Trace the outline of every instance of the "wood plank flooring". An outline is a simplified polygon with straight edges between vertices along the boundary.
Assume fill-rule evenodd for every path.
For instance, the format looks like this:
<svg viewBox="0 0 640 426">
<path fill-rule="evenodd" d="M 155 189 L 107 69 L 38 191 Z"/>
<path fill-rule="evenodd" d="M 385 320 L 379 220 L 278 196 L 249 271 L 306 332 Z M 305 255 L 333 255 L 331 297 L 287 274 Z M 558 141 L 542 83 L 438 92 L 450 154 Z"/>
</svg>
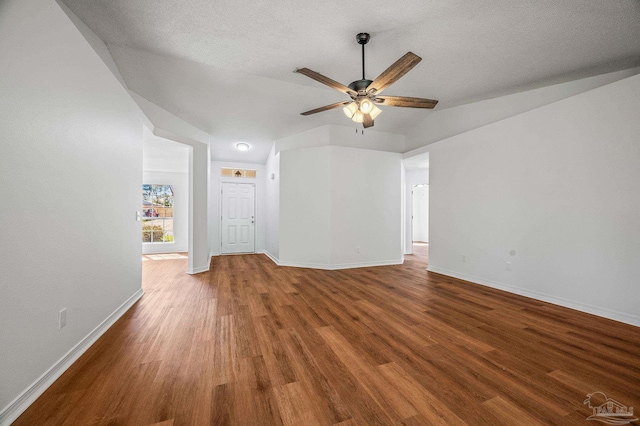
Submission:
<svg viewBox="0 0 640 426">
<path fill-rule="evenodd" d="M 584 425 L 591 412 L 583 403 L 587 394 L 598 390 L 626 405 L 640 408 L 640 332 L 638 328 L 425 271 L 427 246 L 415 246 L 419 255 L 407 256 L 405 265 L 336 271 L 276 267 L 264 254 L 214 257 L 210 272 L 193 276 L 185 274 L 186 259 L 143 262 L 145 296 L 16 421 L 14 425 L 403 425 L 480 425 L 549 424 Z"/>
</svg>

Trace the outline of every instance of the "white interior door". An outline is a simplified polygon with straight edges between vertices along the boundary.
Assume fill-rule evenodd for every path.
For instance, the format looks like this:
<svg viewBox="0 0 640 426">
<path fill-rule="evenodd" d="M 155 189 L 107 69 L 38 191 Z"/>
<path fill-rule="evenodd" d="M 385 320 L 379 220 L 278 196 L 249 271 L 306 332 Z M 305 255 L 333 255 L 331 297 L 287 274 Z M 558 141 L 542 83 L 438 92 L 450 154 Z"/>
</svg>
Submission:
<svg viewBox="0 0 640 426">
<path fill-rule="evenodd" d="M 222 183 L 222 201 L 221 228 L 222 232 L 221 239 L 221 252 L 224 254 L 235 253 L 250 253 L 255 252 L 255 184 L 233 183 Z"/>
</svg>

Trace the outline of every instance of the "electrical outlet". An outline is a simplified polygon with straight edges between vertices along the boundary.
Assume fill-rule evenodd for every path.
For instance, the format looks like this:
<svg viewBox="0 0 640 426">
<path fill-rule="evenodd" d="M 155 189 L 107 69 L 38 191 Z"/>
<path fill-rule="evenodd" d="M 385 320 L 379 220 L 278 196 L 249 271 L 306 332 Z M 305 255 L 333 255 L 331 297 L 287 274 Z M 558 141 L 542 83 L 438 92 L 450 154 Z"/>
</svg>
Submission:
<svg viewBox="0 0 640 426">
<path fill-rule="evenodd" d="M 360 253 L 361 251 L 360 247 L 356 247 L 356 253 Z"/>
<path fill-rule="evenodd" d="M 512 271 L 512 262 L 506 262 L 506 270 L 508 271 Z"/>
<path fill-rule="evenodd" d="M 461 262 L 467 262 L 467 256 L 463 254 L 462 256 L 461 254 Z"/>
<path fill-rule="evenodd" d="M 66 326 L 67 316 L 67 309 L 65 308 L 59 312 L 58 319 L 59 324 L 59 329 L 61 329 Z"/>
</svg>

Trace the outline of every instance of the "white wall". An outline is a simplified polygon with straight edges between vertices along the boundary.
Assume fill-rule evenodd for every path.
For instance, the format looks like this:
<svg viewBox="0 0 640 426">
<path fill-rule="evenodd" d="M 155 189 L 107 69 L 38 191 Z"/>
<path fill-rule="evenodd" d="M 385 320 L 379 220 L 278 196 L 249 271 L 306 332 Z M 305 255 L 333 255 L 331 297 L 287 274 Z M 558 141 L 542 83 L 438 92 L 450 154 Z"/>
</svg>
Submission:
<svg viewBox="0 0 640 426">
<path fill-rule="evenodd" d="M 331 206 L 332 202 L 331 171 L 331 146 L 283 151 L 280 154 L 280 215 L 279 238 L 279 260 L 284 263 L 322 266 L 331 264 Z"/>
<path fill-rule="evenodd" d="M 322 146 L 311 148 L 285 150 L 280 153 L 280 197 L 279 260 L 280 264 L 331 269 L 379 264 L 396 264 L 402 262 L 401 221 L 401 154 L 333 146 Z"/>
<path fill-rule="evenodd" d="M 429 169 L 414 169 L 412 170 L 407 170 L 405 175 L 404 194 L 404 215 L 403 215 L 405 227 L 404 228 L 404 254 L 412 254 L 412 246 L 413 236 L 411 215 L 413 210 L 412 205 L 412 197 L 411 193 L 413 185 L 420 184 L 429 184 Z"/>
<path fill-rule="evenodd" d="M 105 43 L 60 1 L 56 0 L 59 5 L 107 67 L 138 105 L 143 122 L 152 135 L 159 135 L 166 139 L 175 141 L 189 147 L 190 166 L 189 175 L 189 202 L 190 208 L 188 214 L 188 246 L 189 256 L 187 273 L 194 273 L 203 272 L 209 269 L 209 239 L 208 232 L 203 231 L 208 227 L 208 195 L 209 137 L 207 133 L 143 98 L 135 92 L 129 91 Z"/>
<path fill-rule="evenodd" d="M 109 69 L 113 75 L 117 78 L 121 85 L 127 90 L 127 86 L 105 43 L 78 17 L 60 0 L 56 0 L 57 3 L 66 14 L 92 48 Z"/>
<path fill-rule="evenodd" d="M 273 259 L 277 261 L 279 257 L 279 234 L 280 212 L 280 154 L 275 154 L 275 144 L 273 144 L 265 165 L 265 211 L 266 215 L 265 220 L 265 250 Z"/>
<path fill-rule="evenodd" d="M 640 74 L 433 144 L 430 148 L 430 270 L 462 278 L 560 304 L 640 326 L 638 311 L 640 304 L 640 230 L 638 185 L 640 178 Z M 506 271 L 506 262 L 512 262 L 512 271 Z M 463 254 L 467 256 L 467 262 L 460 261 Z"/>
<path fill-rule="evenodd" d="M 143 184 L 154 184 L 173 185 L 174 189 L 174 243 L 142 243 L 142 250 L 143 254 L 158 253 L 165 253 L 186 252 L 188 249 L 188 216 L 189 194 L 189 173 L 185 173 L 156 171 L 151 171 L 143 170 Z"/>
<path fill-rule="evenodd" d="M 401 221 L 401 154 L 335 146 L 330 148 L 331 160 L 331 254 L 330 261 L 333 266 L 355 266 L 361 264 L 396 264 L 402 262 Z"/>
<path fill-rule="evenodd" d="M 113 314 L 119 316 L 118 307 L 141 296 L 140 223 L 135 220 L 135 212 L 140 210 L 140 189 L 142 182 L 142 115 L 126 91 L 55 2 L 43 0 L 5 0 L 0 5 L 0 116 L 0 178 L 3 188 L 0 222 L 3 243 L 0 247 L 0 360 L 0 424 L 10 423 L 96 336 L 90 334 Z M 58 331 L 57 315 L 62 308 L 67 308 L 67 326 Z"/>
<path fill-rule="evenodd" d="M 256 185 L 256 221 L 255 225 L 256 239 L 256 253 L 265 251 L 266 212 L 265 173 L 265 166 L 260 164 L 211 161 L 210 186 L 210 203 L 209 210 L 210 226 L 210 241 L 211 255 L 219 255 L 221 246 L 220 233 L 220 194 L 222 182 L 252 183 Z M 256 178 L 243 178 L 221 177 L 221 168 L 227 168 L 256 170 Z"/>
<path fill-rule="evenodd" d="M 428 232 L 429 198 L 429 185 L 413 186 L 412 203 L 412 212 L 413 218 L 412 222 L 413 232 L 413 241 L 428 242 L 429 237 Z"/>
</svg>

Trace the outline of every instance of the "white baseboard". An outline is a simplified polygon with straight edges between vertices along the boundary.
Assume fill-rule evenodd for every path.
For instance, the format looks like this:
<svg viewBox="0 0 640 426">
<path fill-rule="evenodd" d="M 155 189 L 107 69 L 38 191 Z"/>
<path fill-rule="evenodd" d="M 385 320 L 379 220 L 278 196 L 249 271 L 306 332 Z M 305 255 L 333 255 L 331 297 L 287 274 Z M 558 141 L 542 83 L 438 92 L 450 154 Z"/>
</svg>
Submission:
<svg viewBox="0 0 640 426">
<path fill-rule="evenodd" d="M 227 253 L 223 254 L 219 252 L 210 252 L 210 257 L 213 257 L 225 255 L 235 255 L 254 254 L 266 254 L 266 251 L 264 250 L 257 250 L 253 252 L 241 253 Z"/>
<path fill-rule="evenodd" d="M 126 312 L 145 294 L 141 288 L 103 321 L 35 381 L 8 405 L 0 411 L 0 426 L 8 426 L 13 422 L 48 388 L 82 355 Z"/>
<path fill-rule="evenodd" d="M 377 261 L 369 262 L 360 262 L 352 263 L 336 264 L 328 265 L 328 270 L 335 270 L 356 268 L 369 267 L 383 266 L 400 265 L 404 263 L 404 258 L 394 260 Z"/>
<path fill-rule="evenodd" d="M 188 268 L 187 273 L 192 275 L 201 273 L 209 271 L 210 267 L 209 263 L 208 265 L 194 268 Z"/>
<path fill-rule="evenodd" d="M 505 284 L 436 267 L 429 265 L 427 271 L 433 272 L 493 288 L 535 299 L 587 313 L 640 327 L 640 316 L 619 312 L 604 308 L 590 305 L 557 297 L 555 296 Z"/>
<path fill-rule="evenodd" d="M 263 253 L 269 257 L 276 265 L 281 266 L 328 270 L 334 270 L 381 266 L 398 265 L 403 263 L 405 259 L 368 262 L 347 263 L 339 264 L 319 264 L 303 262 L 293 262 L 281 261 L 269 253 L 265 251 Z"/>
<path fill-rule="evenodd" d="M 272 260 L 276 265 L 280 266 L 279 260 L 269 252 L 266 250 L 262 250 L 257 253 L 264 254 Z"/>
</svg>

